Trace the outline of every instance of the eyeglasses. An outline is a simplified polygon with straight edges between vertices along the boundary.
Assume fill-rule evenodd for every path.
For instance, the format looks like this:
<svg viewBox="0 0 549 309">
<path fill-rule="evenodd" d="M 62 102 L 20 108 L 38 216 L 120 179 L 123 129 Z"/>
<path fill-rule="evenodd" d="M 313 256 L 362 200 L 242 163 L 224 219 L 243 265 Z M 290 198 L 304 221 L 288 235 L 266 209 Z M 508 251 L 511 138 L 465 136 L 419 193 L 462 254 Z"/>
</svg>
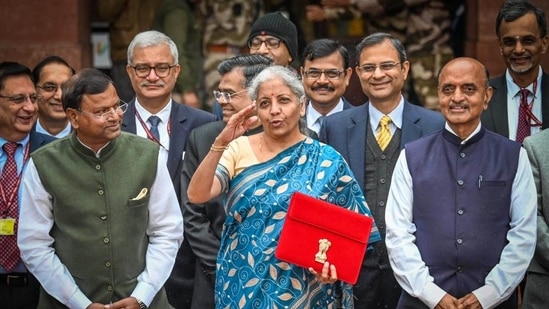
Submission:
<svg viewBox="0 0 549 309">
<path fill-rule="evenodd" d="M 127 103 L 121 100 L 120 100 L 118 104 L 116 106 L 97 112 L 94 113 L 78 109 L 79 112 L 89 114 L 93 116 L 95 118 L 99 120 L 104 121 L 108 120 L 114 113 L 117 113 L 118 115 L 122 115 L 126 112 L 128 105 Z"/>
<path fill-rule="evenodd" d="M 43 86 L 37 85 L 36 87 L 41 89 L 48 93 L 55 92 L 60 88 L 61 88 L 61 85 L 57 85 L 52 83 L 46 83 L 42 85 Z"/>
<path fill-rule="evenodd" d="M 231 103 L 233 97 L 243 92 L 248 91 L 245 89 L 240 91 L 232 93 L 221 91 L 214 90 L 213 93 L 214 96 L 217 101 L 219 102 L 222 97 L 225 103 Z"/>
<path fill-rule="evenodd" d="M 150 66 L 142 64 L 141 65 L 133 66 L 129 65 L 135 70 L 136 75 L 141 78 L 147 77 L 150 73 L 153 69 L 155 73 L 158 77 L 162 78 L 167 77 L 170 73 L 171 68 L 175 67 L 177 65 L 161 64 L 160 64 L 156 66 Z"/>
<path fill-rule="evenodd" d="M 397 62 L 383 62 L 378 65 L 374 64 L 366 64 L 358 67 L 358 68 L 362 73 L 366 73 L 371 74 L 375 72 L 378 67 L 383 71 L 389 71 L 395 68 L 401 64 Z"/>
<path fill-rule="evenodd" d="M 258 38 L 251 39 L 253 40 L 248 41 L 248 47 L 253 50 L 256 50 L 260 48 L 263 43 L 265 43 L 267 50 L 278 49 L 282 40 L 275 38 L 269 38 L 265 40 L 262 40 Z"/>
<path fill-rule="evenodd" d="M 31 103 L 36 103 L 36 102 L 39 97 L 37 94 L 33 94 L 26 96 L 28 95 L 21 95 L 23 94 L 19 95 L 9 96 L 0 95 L 0 98 L 5 98 L 9 100 L 11 102 L 15 104 L 21 104 L 27 101 L 27 99 L 29 99 Z"/>
<path fill-rule="evenodd" d="M 336 80 L 340 78 L 341 74 L 345 72 L 345 70 L 340 70 L 334 69 L 322 70 L 312 69 L 308 71 L 303 72 L 305 73 L 304 74 L 307 78 L 312 79 L 318 79 L 323 73 L 329 79 Z"/>
</svg>

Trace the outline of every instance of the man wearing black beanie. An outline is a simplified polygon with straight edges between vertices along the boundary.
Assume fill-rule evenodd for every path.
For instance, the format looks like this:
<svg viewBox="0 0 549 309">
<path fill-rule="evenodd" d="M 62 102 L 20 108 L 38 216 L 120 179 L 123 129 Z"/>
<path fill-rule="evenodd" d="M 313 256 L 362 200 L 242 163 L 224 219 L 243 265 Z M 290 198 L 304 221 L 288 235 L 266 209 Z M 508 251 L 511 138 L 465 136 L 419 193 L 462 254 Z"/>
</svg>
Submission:
<svg viewBox="0 0 549 309">
<path fill-rule="evenodd" d="M 297 29 L 294 23 L 287 18 L 280 12 L 272 12 L 264 15 L 258 19 L 252 26 L 248 39 L 248 45 L 251 54 L 260 54 L 272 59 L 277 65 L 289 66 L 294 59 L 297 59 L 298 49 L 298 42 Z"/>
<path fill-rule="evenodd" d="M 273 64 L 289 67 L 294 59 L 298 58 L 298 40 L 297 29 L 294 23 L 287 18 L 280 12 L 272 12 L 262 16 L 255 21 L 251 28 L 247 43 L 250 50 L 250 54 L 259 54 L 267 57 L 273 60 Z M 222 110 L 218 102 L 215 101 L 211 110 L 219 119 L 223 118 Z"/>
</svg>

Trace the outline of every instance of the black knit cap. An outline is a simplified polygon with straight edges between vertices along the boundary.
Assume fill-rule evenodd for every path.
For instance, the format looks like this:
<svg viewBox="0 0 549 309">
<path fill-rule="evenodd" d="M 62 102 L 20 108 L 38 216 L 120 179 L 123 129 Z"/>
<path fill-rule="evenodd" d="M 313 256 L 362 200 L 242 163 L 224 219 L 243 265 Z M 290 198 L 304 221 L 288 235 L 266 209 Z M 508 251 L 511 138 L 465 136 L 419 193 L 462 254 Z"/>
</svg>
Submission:
<svg viewBox="0 0 549 309">
<path fill-rule="evenodd" d="M 259 35 L 270 35 L 283 41 L 288 49 L 293 60 L 297 60 L 298 46 L 297 30 L 295 24 L 288 19 L 280 12 L 275 12 L 271 13 L 268 13 L 260 17 L 252 26 L 248 39 L 248 43 L 254 38 Z"/>
</svg>

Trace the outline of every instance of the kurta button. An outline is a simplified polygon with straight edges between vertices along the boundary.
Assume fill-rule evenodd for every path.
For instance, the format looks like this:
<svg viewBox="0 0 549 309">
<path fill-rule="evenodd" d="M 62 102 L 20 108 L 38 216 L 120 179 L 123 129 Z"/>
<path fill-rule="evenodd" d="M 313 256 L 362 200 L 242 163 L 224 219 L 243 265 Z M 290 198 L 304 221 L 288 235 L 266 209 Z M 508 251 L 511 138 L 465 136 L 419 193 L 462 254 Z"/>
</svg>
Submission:
<svg viewBox="0 0 549 309">
<path fill-rule="evenodd" d="M 98 164 L 95 166 L 96 170 L 100 170 L 101 169 L 101 165 L 99 164 Z"/>
<path fill-rule="evenodd" d="M 456 269 L 457 272 L 461 273 L 463 270 L 464 269 L 460 266 L 459 265 Z"/>
<path fill-rule="evenodd" d="M 463 158 L 467 155 L 466 154 L 462 152 L 462 153 L 459 154 L 460 157 Z"/>
<path fill-rule="evenodd" d="M 107 261 L 105 264 L 106 267 L 110 268 L 111 266 L 111 262 Z"/>
<path fill-rule="evenodd" d="M 110 239 L 107 237 L 104 238 L 104 243 L 107 244 L 110 242 Z"/>
<path fill-rule="evenodd" d="M 384 207 L 385 206 L 385 202 L 383 201 L 379 201 L 378 205 L 381 207 Z"/>
<path fill-rule="evenodd" d="M 464 181 L 463 180 L 459 180 L 457 181 L 458 185 L 462 186 L 464 183 Z"/>
<path fill-rule="evenodd" d="M 108 285 L 107 288 L 108 291 L 112 291 L 113 289 L 114 288 L 110 285 Z"/>
<path fill-rule="evenodd" d="M 457 239 L 457 243 L 460 244 L 464 243 L 463 242 L 463 240 L 461 239 Z"/>
<path fill-rule="evenodd" d="M 98 195 L 102 196 L 103 194 L 104 196 L 104 192 L 101 188 L 99 191 L 98 189 Z"/>
<path fill-rule="evenodd" d="M 457 211 L 458 215 L 463 215 L 464 213 L 465 212 L 461 209 L 460 209 Z"/>
<path fill-rule="evenodd" d="M 384 154 L 383 154 L 379 157 L 383 160 L 387 159 L 386 158 L 386 155 Z"/>
<path fill-rule="evenodd" d="M 108 216 L 104 215 L 100 217 L 101 219 L 102 220 L 106 220 L 108 218 L 106 217 Z"/>
<path fill-rule="evenodd" d="M 383 179 L 381 179 L 378 181 L 382 184 L 385 184 L 386 182 L 386 180 L 382 178 Z"/>
</svg>

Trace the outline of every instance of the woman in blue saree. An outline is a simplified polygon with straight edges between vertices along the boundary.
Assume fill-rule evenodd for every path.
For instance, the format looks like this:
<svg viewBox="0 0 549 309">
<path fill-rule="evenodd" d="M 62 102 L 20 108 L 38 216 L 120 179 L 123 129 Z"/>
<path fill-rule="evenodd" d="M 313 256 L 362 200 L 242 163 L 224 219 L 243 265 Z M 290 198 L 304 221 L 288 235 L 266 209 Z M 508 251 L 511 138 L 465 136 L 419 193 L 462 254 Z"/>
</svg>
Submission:
<svg viewBox="0 0 549 309">
<path fill-rule="evenodd" d="M 216 308 L 352 308 L 352 286 L 337 280 L 337 267 L 326 262 L 320 273 L 278 260 L 274 254 L 292 194 L 297 191 L 316 197 L 365 215 L 371 215 L 361 190 L 344 159 L 331 147 L 309 138 L 302 134 L 299 127 L 299 121 L 305 110 L 305 96 L 302 84 L 292 71 L 279 66 L 265 68 L 253 81 L 248 91 L 255 104 L 234 115 L 216 139 L 209 152 L 193 176 L 188 189 L 188 197 L 194 203 L 200 203 L 208 200 L 222 192 L 227 192 L 226 210 L 227 214 L 217 261 L 216 284 Z M 241 136 L 255 121 L 260 121 L 264 129 L 263 133 L 247 136 Z M 374 225 L 369 240 L 370 244 L 381 239 Z"/>
</svg>

